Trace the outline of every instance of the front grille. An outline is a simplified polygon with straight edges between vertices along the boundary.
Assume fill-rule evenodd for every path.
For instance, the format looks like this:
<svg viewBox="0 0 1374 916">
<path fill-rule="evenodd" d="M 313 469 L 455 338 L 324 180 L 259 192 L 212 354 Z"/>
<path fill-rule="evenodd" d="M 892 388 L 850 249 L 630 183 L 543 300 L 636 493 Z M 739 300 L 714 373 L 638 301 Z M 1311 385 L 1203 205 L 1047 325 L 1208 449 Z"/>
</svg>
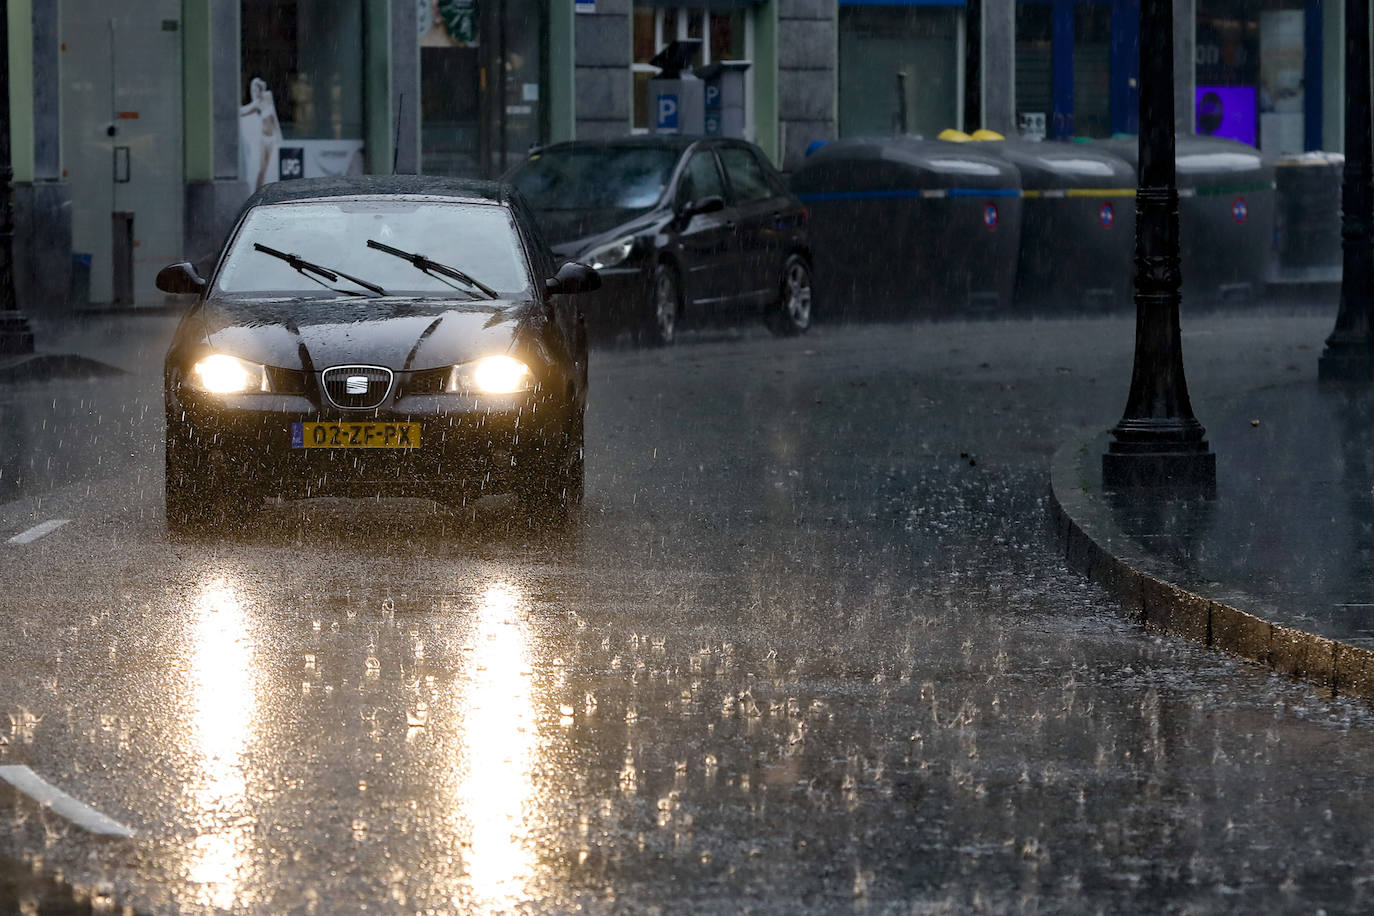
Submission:
<svg viewBox="0 0 1374 916">
<path fill-rule="evenodd" d="M 452 370 L 448 368 L 416 371 L 409 374 L 409 379 L 403 382 L 403 395 L 420 395 L 441 394 L 446 391 L 447 383 Z"/>
<path fill-rule="evenodd" d="M 284 394 L 304 394 L 307 390 L 305 373 L 299 370 L 278 368 L 269 366 L 266 370 L 268 375 L 270 389 L 273 393 Z"/>
<path fill-rule="evenodd" d="M 328 368 L 322 372 L 323 389 L 328 400 L 335 406 L 345 409 L 373 409 L 384 403 L 392 386 L 393 374 L 390 369 L 374 366 L 348 365 Z"/>
</svg>

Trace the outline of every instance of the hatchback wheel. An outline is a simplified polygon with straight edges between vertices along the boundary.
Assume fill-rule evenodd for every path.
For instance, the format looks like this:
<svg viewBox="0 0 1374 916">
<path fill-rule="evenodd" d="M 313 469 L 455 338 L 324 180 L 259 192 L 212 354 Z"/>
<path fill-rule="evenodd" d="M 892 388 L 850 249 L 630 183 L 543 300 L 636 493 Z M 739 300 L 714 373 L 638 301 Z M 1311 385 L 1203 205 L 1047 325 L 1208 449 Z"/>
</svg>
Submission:
<svg viewBox="0 0 1374 916">
<path fill-rule="evenodd" d="M 561 455 L 552 466 L 548 467 L 517 496 L 517 503 L 521 512 L 532 528 L 558 527 L 567 522 L 570 512 L 582 505 L 585 479 L 583 415 L 579 413 L 570 432 L 565 439 Z"/>
<path fill-rule="evenodd" d="M 165 455 L 165 512 L 168 531 L 174 535 L 203 535 L 215 533 L 238 525 L 251 516 L 255 503 L 261 503 L 261 497 L 252 482 L 234 478 L 212 467 L 210 462 L 202 460 L 190 431 L 179 423 L 168 422 Z"/>
<path fill-rule="evenodd" d="M 801 334 L 809 329 L 812 318 L 812 277 L 810 265 L 802 256 L 793 253 L 785 262 L 780 280 L 779 299 L 767 315 L 767 326 L 776 334 L 786 336 Z"/>
<path fill-rule="evenodd" d="M 656 346 L 666 346 L 672 344 L 675 338 L 676 328 L 681 302 L 680 280 L 676 270 L 671 264 L 661 263 L 655 269 L 651 290 L 650 308 L 646 320 L 644 337 L 649 344 Z"/>
</svg>

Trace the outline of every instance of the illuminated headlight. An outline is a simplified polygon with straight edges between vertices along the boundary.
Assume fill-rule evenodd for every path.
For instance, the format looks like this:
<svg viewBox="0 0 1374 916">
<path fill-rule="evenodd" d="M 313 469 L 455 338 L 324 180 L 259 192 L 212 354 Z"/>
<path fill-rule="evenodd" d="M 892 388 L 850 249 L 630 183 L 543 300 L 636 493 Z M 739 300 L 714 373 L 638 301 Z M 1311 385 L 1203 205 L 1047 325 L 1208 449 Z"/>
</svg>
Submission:
<svg viewBox="0 0 1374 916">
<path fill-rule="evenodd" d="M 634 237 L 626 237 L 590 252 L 583 260 L 596 270 L 618 266 L 628 258 L 634 249 L 635 241 Z"/>
<path fill-rule="evenodd" d="M 477 392 L 491 394 L 513 393 L 528 390 L 534 387 L 534 378 L 527 364 L 511 357 L 502 355 L 488 357 L 455 366 L 450 373 L 447 391 L 452 392 Z"/>
<path fill-rule="evenodd" d="M 193 365 L 189 380 L 197 388 L 215 394 L 230 394 L 254 391 L 264 392 L 271 391 L 265 367 L 259 364 L 249 362 L 224 354 L 213 354 L 202 359 Z"/>
</svg>

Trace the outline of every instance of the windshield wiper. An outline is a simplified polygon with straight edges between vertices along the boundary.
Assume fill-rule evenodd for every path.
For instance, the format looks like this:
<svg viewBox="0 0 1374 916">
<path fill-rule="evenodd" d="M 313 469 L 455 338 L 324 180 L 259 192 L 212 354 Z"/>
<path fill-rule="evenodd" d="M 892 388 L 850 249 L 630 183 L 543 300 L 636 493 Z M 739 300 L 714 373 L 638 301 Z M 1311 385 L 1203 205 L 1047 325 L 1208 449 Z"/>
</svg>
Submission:
<svg viewBox="0 0 1374 916">
<path fill-rule="evenodd" d="M 501 296 L 489 287 L 462 271 L 435 261 L 422 254 L 409 252 L 369 239 L 366 243 L 368 247 L 408 261 L 419 270 L 431 275 L 437 274 L 457 280 L 479 291 L 489 298 L 497 300 Z"/>
<path fill-rule="evenodd" d="M 281 251 L 255 242 L 254 249 L 285 261 L 294 269 L 303 274 L 315 274 L 337 284 L 341 277 L 363 288 L 382 296 L 387 295 L 385 290 L 380 286 L 339 271 L 328 268 L 303 259 L 294 254 Z M 345 292 L 340 289 L 335 292 Z"/>
</svg>

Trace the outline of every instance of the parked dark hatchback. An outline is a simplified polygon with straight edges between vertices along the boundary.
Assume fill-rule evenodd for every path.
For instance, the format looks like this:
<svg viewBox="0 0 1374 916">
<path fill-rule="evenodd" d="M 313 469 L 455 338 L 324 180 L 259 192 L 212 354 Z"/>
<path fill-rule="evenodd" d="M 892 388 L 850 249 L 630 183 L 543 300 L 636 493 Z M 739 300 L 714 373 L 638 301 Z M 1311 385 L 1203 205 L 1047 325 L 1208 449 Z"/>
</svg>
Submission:
<svg viewBox="0 0 1374 916">
<path fill-rule="evenodd" d="M 525 195 L 557 253 L 597 268 L 603 280 L 603 291 L 582 301 L 590 327 L 604 335 L 626 330 L 653 344 L 670 344 L 681 325 L 759 315 L 776 334 L 804 333 L 812 321 L 812 269 L 807 212 L 756 145 L 729 139 L 651 136 L 561 143 L 537 150 L 505 177 Z"/>
<path fill-rule="evenodd" d="M 587 390 L 586 335 L 570 294 L 595 289 L 597 276 L 583 264 L 558 264 L 520 196 L 507 185 L 405 176 L 273 183 L 249 199 L 208 283 L 186 262 L 163 269 L 157 284 L 167 292 L 200 294 L 178 327 L 165 361 L 167 523 L 175 531 L 202 529 L 247 517 L 268 496 L 414 496 L 455 504 L 488 494 L 513 493 L 530 507 L 557 519 L 581 499 L 583 422 Z"/>
</svg>

